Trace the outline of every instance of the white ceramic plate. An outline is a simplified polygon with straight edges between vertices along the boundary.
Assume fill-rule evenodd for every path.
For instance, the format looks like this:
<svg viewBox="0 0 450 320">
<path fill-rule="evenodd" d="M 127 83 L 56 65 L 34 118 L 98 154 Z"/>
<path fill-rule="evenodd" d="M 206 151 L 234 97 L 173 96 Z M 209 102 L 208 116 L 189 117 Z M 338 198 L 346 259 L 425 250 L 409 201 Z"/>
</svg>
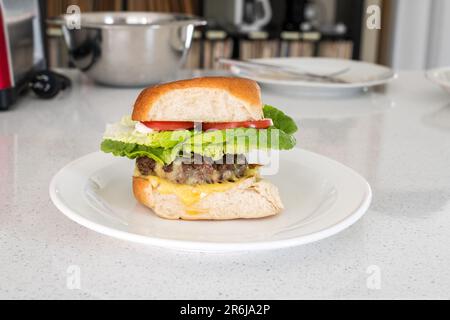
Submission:
<svg viewBox="0 0 450 320">
<path fill-rule="evenodd" d="M 347 83 L 333 83 L 288 79 L 281 77 L 276 78 L 269 74 L 265 75 L 261 73 L 248 72 L 247 70 L 236 67 L 231 67 L 231 72 L 238 76 L 250 78 L 260 83 L 261 85 L 284 92 L 289 91 L 304 94 L 332 94 L 330 95 L 350 93 L 360 91 L 369 87 L 385 84 L 396 77 L 395 71 L 387 67 L 370 63 L 352 60 L 327 58 L 293 58 L 279 58 L 253 59 L 252 61 L 287 67 L 291 70 L 303 72 L 309 72 L 317 74 L 324 75 L 348 68 L 348 71 L 336 77 L 349 82 Z"/>
<path fill-rule="evenodd" d="M 72 162 L 59 171 L 52 180 L 50 186 L 50 196 L 57 208 L 71 219 L 86 227 L 104 234 L 126 240 L 157 246 L 188 250 L 221 252 L 226 251 L 269 249 L 299 245 L 319 240 L 337 233 L 354 223 L 366 212 L 371 200 L 371 190 L 367 182 L 359 175 L 352 170 L 333 160 L 301 149 L 295 149 L 288 152 L 283 152 L 280 158 L 280 169 L 277 175 L 267 177 L 278 186 L 286 209 L 277 216 L 260 219 L 221 221 L 196 221 L 166 220 L 158 217 L 145 207 L 137 203 L 132 194 L 131 183 L 134 161 L 124 158 L 120 158 L 99 152 L 89 154 Z"/>
<path fill-rule="evenodd" d="M 445 67 L 441 68 L 438 68 L 426 71 L 426 77 L 431 81 L 436 84 L 440 86 L 445 90 L 450 93 L 450 67 Z"/>
</svg>

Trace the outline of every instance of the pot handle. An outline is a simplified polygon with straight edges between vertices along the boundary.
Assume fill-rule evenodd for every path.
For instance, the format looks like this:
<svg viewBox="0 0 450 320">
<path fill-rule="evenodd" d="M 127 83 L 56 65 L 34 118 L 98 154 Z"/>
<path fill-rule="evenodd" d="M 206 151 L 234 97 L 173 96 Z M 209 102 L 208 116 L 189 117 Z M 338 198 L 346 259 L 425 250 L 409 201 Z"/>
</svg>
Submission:
<svg viewBox="0 0 450 320">
<path fill-rule="evenodd" d="M 195 26 L 201 26 L 206 25 L 207 22 L 204 20 L 196 20 L 192 19 L 194 20 L 180 21 L 175 28 L 172 29 L 170 43 L 173 49 L 181 52 L 186 50 L 190 48 L 192 42 Z"/>
<path fill-rule="evenodd" d="M 77 64 L 79 69 L 84 72 L 89 70 L 98 60 L 101 55 L 101 50 L 99 46 L 100 39 L 97 35 L 96 39 L 91 39 L 83 44 L 83 45 L 77 48 L 73 48 L 69 49 L 69 57 L 73 62 L 71 63 Z M 90 56 L 89 62 L 82 66 L 74 62 L 76 57 L 80 57 L 81 56 Z"/>
<path fill-rule="evenodd" d="M 82 43 L 76 47 L 71 40 L 70 32 L 78 32 L 75 30 L 69 30 L 63 20 L 61 26 L 62 31 L 67 49 L 69 54 L 69 58 L 71 62 L 77 66 L 80 70 L 84 72 L 89 70 L 98 60 L 101 55 L 100 43 L 101 43 L 101 32 L 96 32 L 88 38 Z M 86 58 L 82 66 L 78 60 Z"/>
</svg>

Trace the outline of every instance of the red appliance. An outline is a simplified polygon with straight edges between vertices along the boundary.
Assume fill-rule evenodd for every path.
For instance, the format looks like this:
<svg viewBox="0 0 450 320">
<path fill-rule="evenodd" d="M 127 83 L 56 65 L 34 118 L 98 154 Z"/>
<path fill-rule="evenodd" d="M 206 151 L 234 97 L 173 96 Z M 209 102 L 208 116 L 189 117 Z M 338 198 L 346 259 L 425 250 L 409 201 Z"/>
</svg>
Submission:
<svg viewBox="0 0 450 320">
<path fill-rule="evenodd" d="M 0 109 L 7 109 L 15 102 L 20 95 L 28 87 L 28 82 L 34 73 L 46 69 L 46 62 L 45 55 L 43 14 L 45 7 L 45 0 L 0 0 Z"/>
</svg>

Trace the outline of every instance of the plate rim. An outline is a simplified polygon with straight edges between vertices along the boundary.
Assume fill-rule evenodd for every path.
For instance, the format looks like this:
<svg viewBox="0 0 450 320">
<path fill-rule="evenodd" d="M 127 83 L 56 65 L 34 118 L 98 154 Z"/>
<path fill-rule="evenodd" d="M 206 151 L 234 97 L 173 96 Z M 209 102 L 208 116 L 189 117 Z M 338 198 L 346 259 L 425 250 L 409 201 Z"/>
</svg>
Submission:
<svg viewBox="0 0 450 320">
<path fill-rule="evenodd" d="M 87 158 L 102 152 L 99 151 L 93 152 L 85 155 L 70 162 L 61 168 L 52 178 L 49 185 L 49 191 L 50 199 L 58 210 L 68 218 L 82 226 L 96 232 L 122 240 L 163 248 L 167 248 L 184 251 L 209 252 L 229 252 L 252 251 L 268 250 L 298 246 L 330 237 L 344 230 L 359 220 L 367 211 L 371 203 L 372 197 L 372 190 L 367 180 L 354 170 L 347 166 L 335 160 L 308 150 L 295 147 L 302 152 L 306 152 L 312 155 L 334 163 L 350 171 L 364 186 L 364 196 L 355 210 L 347 215 L 341 220 L 330 226 L 315 232 L 299 237 L 294 237 L 286 239 L 240 242 L 208 242 L 184 240 L 168 239 L 133 233 L 112 228 L 90 220 L 77 213 L 66 205 L 58 196 L 58 190 L 56 186 L 58 179 L 64 172 L 68 168 Z"/>
<path fill-rule="evenodd" d="M 375 80 L 355 83 L 329 83 L 313 82 L 294 80 L 274 80 L 256 76 L 249 76 L 241 73 L 234 72 L 230 68 L 230 72 L 236 76 L 249 78 L 260 83 L 267 85 L 298 87 L 308 88 L 329 89 L 339 90 L 340 89 L 347 89 L 366 88 L 389 83 L 390 82 L 398 77 L 398 73 L 391 68 L 381 65 L 369 62 L 338 58 L 316 57 L 275 57 L 273 58 L 264 58 L 250 59 L 250 61 L 256 61 L 267 62 L 270 60 L 279 60 L 284 59 L 288 60 L 292 59 L 305 60 L 330 60 L 358 64 L 363 64 L 370 65 L 387 69 L 388 74 L 390 75 L 382 79 Z"/>
<path fill-rule="evenodd" d="M 436 73 L 440 73 L 445 72 L 445 71 L 450 72 L 450 66 L 445 66 L 447 67 L 441 67 L 429 69 L 425 71 L 425 77 L 430 81 L 435 84 L 439 85 L 446 88 L 450 87 L 450 81 L 445 81 L 436 76 Z"/>
</svg>

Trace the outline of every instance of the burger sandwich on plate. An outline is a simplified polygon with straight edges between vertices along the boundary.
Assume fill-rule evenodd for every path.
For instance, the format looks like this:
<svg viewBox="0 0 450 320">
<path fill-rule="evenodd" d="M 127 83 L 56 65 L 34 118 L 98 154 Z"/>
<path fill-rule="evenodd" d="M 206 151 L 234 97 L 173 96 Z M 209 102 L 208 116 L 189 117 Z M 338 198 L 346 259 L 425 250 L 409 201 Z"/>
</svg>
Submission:
<svg viewBox="0 0 450 320">
<path fill-rule="evenodd" d="M 295 144 L 294 134 L 298 128 L 293 120 L 275 107 L 262 104 L 259 85 L 252 80 L 228 77 L 203 77 L 166 83 L 144 89 L 137 98 L 131 116 L 125 116 L 117 123 L 108 125 L 104 134 L 101 149 L 114 155 L 135 159 L 136 164 L 132 181 L 133 192 L 137 200 L 162 218 L 191 220 L 212 219 L 219 220 L 243 218 L 259 218 L 274 215 L 282 211 L 283 207 L 277 187 L 260 177 L 261 162 L 252 159 L 252 155 L 293 148 Z"/>
</svg>

